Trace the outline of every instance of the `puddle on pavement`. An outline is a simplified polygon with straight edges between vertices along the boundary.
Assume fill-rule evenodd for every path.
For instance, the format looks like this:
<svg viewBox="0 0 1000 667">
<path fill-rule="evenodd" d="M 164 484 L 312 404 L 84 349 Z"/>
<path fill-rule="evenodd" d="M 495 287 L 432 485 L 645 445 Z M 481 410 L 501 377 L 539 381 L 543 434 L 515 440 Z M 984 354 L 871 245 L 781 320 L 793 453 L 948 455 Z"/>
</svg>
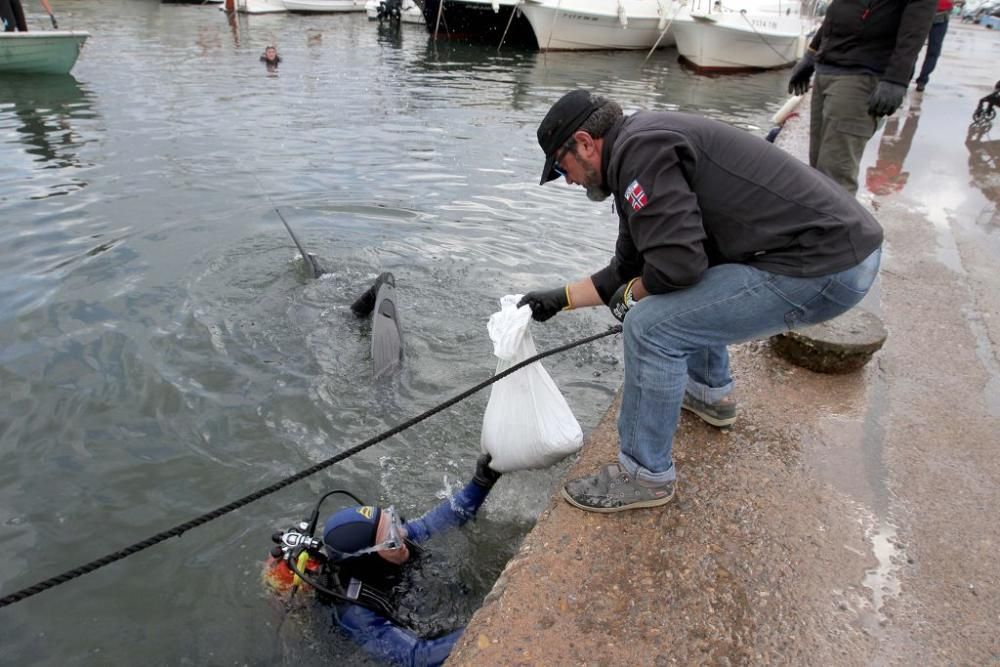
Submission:
<svg viewBox="0 0 1000 667">
<path fill-rule="evenodd" d="M 871 632 L 877 631 L 887 619 L 882 611 L 886 602 L 899 594 L 901 590 L 898 574 L 900 565 L 896 526 L 892 523 L 889 510 L 888 472 L 883 457 L 884 433 L 882 422 L 887 406 L 885 378 L 876 367 L 868 369 L 869 377 L 858 376 L 859 389 L 844 402 L 839 412 L 831 412 L 821 419 L 811 442 L 804 443 L 803 450 L 809 463 L 820 476 L 856 503 L 858 516 L 875 565 L 867 570 L 861 584 L 871 592 L 871 600 L 856 601 L 855 606 L 860 622 Z M 857 551 L 853 546 L 844 544 L 846 550 Z"/>
</svg>

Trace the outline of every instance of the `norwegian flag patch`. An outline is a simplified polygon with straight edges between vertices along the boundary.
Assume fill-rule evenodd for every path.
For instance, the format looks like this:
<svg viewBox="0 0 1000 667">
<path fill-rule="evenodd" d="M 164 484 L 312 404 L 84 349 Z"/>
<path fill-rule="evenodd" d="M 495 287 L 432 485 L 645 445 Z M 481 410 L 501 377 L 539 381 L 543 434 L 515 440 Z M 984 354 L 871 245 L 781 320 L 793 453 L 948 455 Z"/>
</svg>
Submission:
<svg viewBox="0 0 1000 667">
<path fill-rule="evenodd" d="M 639 180 L 634 180 L 627 188 L 625 192 L 625 198 L 632 207 L 633 211 L 640 211 L 648 202 L 648 198 L 638 181 Z"/>
</svg>

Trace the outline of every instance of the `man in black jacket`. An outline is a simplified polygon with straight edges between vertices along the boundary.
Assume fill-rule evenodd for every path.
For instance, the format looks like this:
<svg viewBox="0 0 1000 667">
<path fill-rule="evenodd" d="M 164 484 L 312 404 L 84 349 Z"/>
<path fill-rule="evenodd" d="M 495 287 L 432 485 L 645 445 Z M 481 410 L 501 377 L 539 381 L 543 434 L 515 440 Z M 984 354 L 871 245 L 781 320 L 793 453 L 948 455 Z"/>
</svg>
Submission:
<svg viewBox="0 0 1000 667">
<path fill-rule="evenodd" d="M 822 25 L 812 40 L 806 53 L 793 69 L 789 83 L 789 93 L 804 94 L 815 71 L 815 80 L 811 108 L 810 164 L 842 185 L 852 194 L 856 193 L 859 164 L 866 144 L 876 131 L 880 118 L 894 113 L 901 104 L 913 73 L 916 58 L 929 32 L 938 0 L 833 0 L 827 11 Z"/>
<path fill-rule="evenodd" d="M 538 128 L 538 140 L 546 156 L 541 183 L 564 176 L 568 184 L 582 185 L 591 199 L 613 198 L 620 222 L 615 254 L 609 265 L 591 276 L 553 289 L 528 292 L 520 304 L 530 306 L 534 320 L 545 321 L 562 310 L 607 304 L 624 325 L 625 377 L 619 422 L 620 450 L 617 460 L 590 476 L 568 482 L 562 492 L 568 502 L 587 511 L 608 512 L 663 505 L 673 497 L 676 474 L 672 459 L 672 442 L 682 407 L 715 427 L 731 426 L 737 411 L 726 346 L 830 319 L 857 305 L 877 276 L 883 233 L 875 219 L 842 187 L 766 141 L 718 121 L 676 112 L 638 112 L 625 118 L 619 105 L 581 89 L 565 94 L 550 110 Z"/>
</svg>

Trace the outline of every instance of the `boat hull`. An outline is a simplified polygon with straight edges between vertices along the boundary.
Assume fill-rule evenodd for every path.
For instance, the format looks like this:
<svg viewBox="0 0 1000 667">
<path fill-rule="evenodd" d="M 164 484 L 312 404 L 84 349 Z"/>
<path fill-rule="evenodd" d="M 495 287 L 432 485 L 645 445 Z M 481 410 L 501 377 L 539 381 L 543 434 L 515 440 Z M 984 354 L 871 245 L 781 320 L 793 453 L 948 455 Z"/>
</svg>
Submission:
<svg viewBox="0 0 1000 667">
<path fill-rule="evenodd" d="M 673 28 L 677 49 L 682 59 L 699 69 L 720 71 L 733 70 L 759 70 L 785 67 L 794 63 L 801 55 L 805 38 L 804 24 L 796 16 L 788 17 L 734 13 L 715 18 L 706 18 L 690 16 L 676 22 Z"/>
<path fill-rule="evenodd" d="M 569 50 L 646 50 L 654 47 L 668 47 L 674 44 L 672 29 L 673 20 L 685 11 L 680 5 L 652 0 L 624 0 L 620 2 L 595 2 L 591 0 L 529 0 L 522 9 L 531 25 L 541 51 Z"/>
<path fill-rule="evenodd" d="M 365 0 L 283 0 L 283 4 L 289 12 L 300 13 L 335 13 L 358 12 L 365 11 Z"/>
<path fill-rule="evenodd" d="M 0 73 L 35 74 L 68 74 L 75 64 L 89 33 L 84 31 L 40 31 L 38 32 L 8 32 L 0 33 Z"/>
<path fill-rule="evenodd" d="M 256 14 L 277 13 L 286 12 L 287 10 L 282 0 L 235 0 L 235 7 L 237 12 L 249 14 Z"/>
<path fill-rule="evenodd" d="M 439 37 L 455 40 L 482 42 L 499 45 L 502 39 L 505 46 L 518 46 L 535 48 L 536 42 L 530 25 L 513 0 L 505 0 L 495 3 L 464 0 L 423 0 L 423 14 L 428 32 L 434 35 L 436 27 Z M 437 26 L 438 13 L 441 2 L 445 2 L 441 14 L 441 25 Z"/>
</svg>

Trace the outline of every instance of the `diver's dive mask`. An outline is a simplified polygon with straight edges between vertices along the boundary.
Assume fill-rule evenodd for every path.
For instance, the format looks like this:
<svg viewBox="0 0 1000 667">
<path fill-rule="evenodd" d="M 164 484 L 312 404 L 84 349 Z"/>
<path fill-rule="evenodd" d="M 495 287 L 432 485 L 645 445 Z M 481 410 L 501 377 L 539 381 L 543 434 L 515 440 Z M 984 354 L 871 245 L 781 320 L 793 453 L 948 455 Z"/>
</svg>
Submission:
<svg viewBox="0 0 1000 667">
<path fill-rule="evenodd" d="M 336 552 L 335 556 L 338 561 L 384 550 L 388 551 L 398 549 L 413 543 L 407 542 L 402 518 L 396 511 L 393 506 L 381 510 L 381 516 L 387 519 L 389 528 L 388 534 L 384 540 L 371 546 L 347 553 L 343 552 Z M 335 551 L 328 545 L 328 550 Z"/>
</svg>

